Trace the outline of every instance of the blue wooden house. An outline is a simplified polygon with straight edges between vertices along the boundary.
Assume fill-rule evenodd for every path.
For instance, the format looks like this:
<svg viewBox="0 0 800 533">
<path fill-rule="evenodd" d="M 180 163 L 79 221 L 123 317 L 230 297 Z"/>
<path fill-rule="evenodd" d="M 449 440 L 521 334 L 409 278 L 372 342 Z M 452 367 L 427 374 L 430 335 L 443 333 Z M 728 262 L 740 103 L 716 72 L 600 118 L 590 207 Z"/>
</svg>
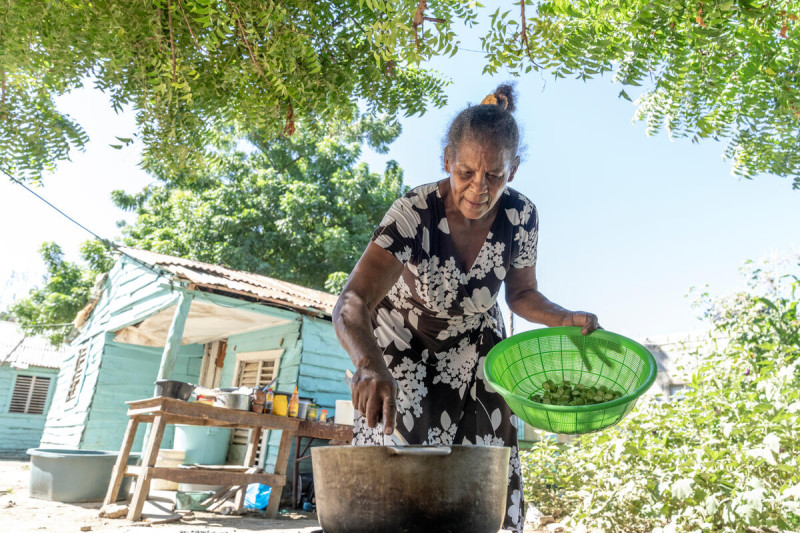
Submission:
<svg viewBox="0 0 800 533">
<path fill-rule="evenodd" d="M 96 297 L 75 319 L 80 334 L 70 344 L 68 355 L 58 377 L 58 385 L 40 446 L 102 450 L 119 450 L 127 421 L 125 401 L 152 397 L 156 379 L 174 379 L 210 387 L 263 386 L 277 379 L 275 390 L 290 392 L 297 386 L 301 396 L 311 397 L 332 416 L 336 399 L 349 399 L 349 391 L 342 378 L 352 363 L 336 339 L 331 319 L 336 296 L 255 274 L 176 257 L 126 248 L 111 271 L 96 286 Z M 280 435 L 265 434 L 257 464 L 274 466 Z M 235 462 L 243 455 L 247 432 L 234 431 L 228 445 L 228 459 Z M 144 431 L 140 431 L 133 450 L 141 450 Z M 169 427 L 163 445 L 170 446 L 172 435 Z"/>
<path fill-rule="evenodd" d="M 28 336 L 12 322 L 0 321 L 0 457 L 24 457 L 27 449 L 38 446 L 44 429 L 46 416 L 54 394 L 58 370 L 66 354 L 64 348 L 53 346 L 45 336 Z"/>
</svg>

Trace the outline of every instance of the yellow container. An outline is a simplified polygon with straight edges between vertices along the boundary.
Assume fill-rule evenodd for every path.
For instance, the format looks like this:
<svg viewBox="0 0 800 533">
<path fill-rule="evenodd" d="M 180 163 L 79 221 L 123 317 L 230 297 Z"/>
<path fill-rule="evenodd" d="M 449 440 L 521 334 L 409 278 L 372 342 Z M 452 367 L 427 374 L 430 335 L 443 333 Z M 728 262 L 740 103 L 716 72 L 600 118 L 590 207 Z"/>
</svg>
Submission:
<svg viewBox="0 0 800 533">
<path fill-rule="evenodd" d="M 273 399 L 272 408 L 272 414 L 278 416 L 288 416 L 288 396 L 283 394 L 275 394 Z"/>
</svg>

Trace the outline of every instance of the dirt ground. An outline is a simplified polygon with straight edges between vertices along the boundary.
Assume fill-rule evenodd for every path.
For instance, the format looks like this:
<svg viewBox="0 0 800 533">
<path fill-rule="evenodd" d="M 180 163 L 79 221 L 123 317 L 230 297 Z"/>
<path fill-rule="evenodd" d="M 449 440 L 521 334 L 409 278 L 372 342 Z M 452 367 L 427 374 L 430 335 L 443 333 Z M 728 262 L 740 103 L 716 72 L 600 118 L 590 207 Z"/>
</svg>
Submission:
<svg viewBox="0 0 800 533">
<path fill-rule="evenodd" d="M 131 522 L 124 519 L 107 519 L 97 517 L 102 503 L 70 504 L 30 498 L 27 493 L 31 467 L 27 461 L 0 460 L 0 531 L 9 533 L 38 532 L 77 533 L 84 531 L 107 533 L 221 533 L 258 531 L 266 533 L 322 533 L 315 513 L 291 512 L 279 515 L 276 519 L 268 519 L 255 514 L 239 516 L 197 512 L 176 522 L 161 524 L 151 523 L 155 520 L 177 516 L 172 511 L 172 501 L 169 492 L 157 492 L 151 495 L 144 508 L 145 521 Z M 525 533 L 539 532 L 526 523 Z M 120 504 L 129 503 L 121 499 Z"/>
<path fill-rule="evenodd" d="M 78 533 L 84 531 L 107 533 L 146 533 L 218 533 L 259 531 L 273 533 L 310 533 L 321 530 L 315 513 L 294 512 L 281 515 L 275 519 L 268 519 L 255 515 L 240 516 L 195 512 L 193 516 L 175 523 L 153 524 L 146 521 L 133 523 L 123 519 L 104 519 L 97 516 L 102 503 L 69 504 L 31 498 L 27 494 L 31 466 L 25 461 L 7 461 L 0 461 L 0 531 L 11 533 L 36 532 Z M 172 501 L 165 498 L 171 493 L 157 493 L 156 497 L 147 502 L 143 515 L 151 520 L 175 515 L 171 512 Z"/>
</svg>

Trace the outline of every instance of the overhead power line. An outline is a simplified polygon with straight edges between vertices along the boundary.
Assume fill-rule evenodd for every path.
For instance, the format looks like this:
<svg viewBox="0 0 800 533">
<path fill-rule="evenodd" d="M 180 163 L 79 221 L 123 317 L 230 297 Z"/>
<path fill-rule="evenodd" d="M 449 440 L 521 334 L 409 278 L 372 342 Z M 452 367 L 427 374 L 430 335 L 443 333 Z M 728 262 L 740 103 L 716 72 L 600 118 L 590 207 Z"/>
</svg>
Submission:
<svg viewBox="0 0 800 533">
<path fill-rule="evenodd" d="M 0 169 L 6 176 L 42 201 L 60 214 L 79 227 L 93 236 L 111 249 L 118 250 L 118 246 L 112 242 L 98 235 L 71 217 L 19 180 L 10 174 L 4 169 Z"/>
<path fill-rule="evenodd" d="M 118 245 L 111 241 L 100 236 L 96 233 L 80 223 L 23 183 L 1 167 L 0 171 L 7 176 L 14 182 L 32 194 L 37 198 L 71 222 L 94 237 L 110 249 L 127 257 L 138 264 L 148 269 L 160 277 L 164 277 L 168 282 L 172 282 L 162 269 L 146 263 L 143 261 L 126 253 Z"/>
</svg>

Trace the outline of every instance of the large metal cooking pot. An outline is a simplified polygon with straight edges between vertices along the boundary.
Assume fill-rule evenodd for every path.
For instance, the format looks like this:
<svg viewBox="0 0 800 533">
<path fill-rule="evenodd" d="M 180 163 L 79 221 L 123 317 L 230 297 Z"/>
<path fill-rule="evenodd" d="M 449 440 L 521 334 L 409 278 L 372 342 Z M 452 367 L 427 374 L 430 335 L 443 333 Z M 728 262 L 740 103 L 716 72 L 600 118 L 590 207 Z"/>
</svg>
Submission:
<svg viewBox="0 0 800 533">
<path fill-rule="evenodd" d="M 498 533 L 505 514 L 510 448 L 486 446 L 331 446 L 312 448 L 312 461 L 318 518 L 325 533 Z"/>
</svg>

